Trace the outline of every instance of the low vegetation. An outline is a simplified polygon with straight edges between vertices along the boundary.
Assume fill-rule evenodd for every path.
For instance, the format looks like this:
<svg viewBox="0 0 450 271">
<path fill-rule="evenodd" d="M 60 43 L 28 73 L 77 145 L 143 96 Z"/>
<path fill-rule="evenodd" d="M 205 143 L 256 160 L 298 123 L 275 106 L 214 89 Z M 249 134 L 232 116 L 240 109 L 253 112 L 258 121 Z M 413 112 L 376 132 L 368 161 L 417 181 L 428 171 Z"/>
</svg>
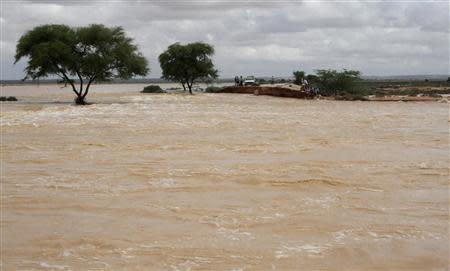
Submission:
<svg viewBox="0 0 450 271">
<path fill-rule="evenodd" d="M 206 88 L 205 91 L 207 93 L 215 93 L 222 92 L 220 91 L 224 88 L 222 87 L 210 86 Z"/>
<path fill-rule="evenodd" d="M 380 97 L 392 95 L 413 96 L 421 95 L 426 96 L 437 96 L 443 94 L 450 94 L 450 82 L 445 81 L 443 80 L 439 81 L 435 81 L 429 80 L 428 82 L 422 81 L 397 81 L 391 80 L 387 81 L 373 80 L 364 80 L 363 83 L 365 87 L 371 95 L 374 95 Z"/>
<path fill-rule="evenodd" d="M 306 75 L 304 71 L 293 71 L 294 79 L 294 84 L 302 85 L 305 79 L 308 81 L 307 88 L 317 88 L 320 90 L 320 94 L 324 96 L 333 96 L 340 100 L 366 100 L 365 96 L 368 94 L 367 89 L 363 86 L 359 71 L 353 70 L 345 70 L 340 71 L 328 69 L 316 70 L 316 74 L 310 74 Z"/>
<path fill-rule="evenodd" d="M 162 89 L 159 85 L 151 85 L 144 87 L 144 89 L 140 92 L 143 93 L 166 93 L 166 91 Z"/>
<path fill-rule="evenodd" d="M 312 84 L 316 84 L 320 89 L 320 94 L 327 96 L 339 96 L 360 95 L 364 95 L 365 91 L 361 84 L 360 71 L 350 70 L 337 71 L 335 70 L 317 70 L 316 74 L 318 79 Z"/>
<path fill-rule="evenodd" d="M 360 94 L 354 94 L 344 93 L 340 95 L 335 97 L 336 100 L 356 101 L 368 101 L 369 99 L 368 100 L 367 96 Z"/>
<path fill-rule="evenodd" d="M 16 97 L 12 96 L 6 97 L 8 96 L 1 96 L 0 99 L 0 101 L 18 101 L 18 99 Z"/>
</svg>

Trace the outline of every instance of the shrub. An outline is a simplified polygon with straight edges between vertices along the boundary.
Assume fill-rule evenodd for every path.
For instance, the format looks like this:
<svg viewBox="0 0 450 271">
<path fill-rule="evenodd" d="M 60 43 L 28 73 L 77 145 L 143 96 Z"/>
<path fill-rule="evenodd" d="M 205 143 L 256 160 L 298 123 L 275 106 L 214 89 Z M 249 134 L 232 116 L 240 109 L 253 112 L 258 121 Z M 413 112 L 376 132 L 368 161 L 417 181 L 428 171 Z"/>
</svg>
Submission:
<svg viewBox="0 0 450 271">
<path fill-rule="evenodd" d="M 144 89 L 140 92 L 145 93 L 165 93 L 165 91 L 158 85 L 151 85 L 144 87 Z"/>
<path fill-rule="evenodd" d="M 5 96 L 1 96 L 0 99 L 0 101 L 18 101 L 18 99 L 16 97 L 12 96 L 7 97 Z"/>
<path fill-rule="evenodd" d="M 317 84 L 320 89 L 321 93 L 327 96 L 331 95 L 338 96 L 342 96 L 346 94 L 355 95 L 363 95 L 367 92 L 362 86 L 359 71 L 347 70 L 344 69 L 341 73 L 335 70 L 317 70 Z"/>
<path fill-rule="evenodd" d="M 205 91 L 207 93 L 217 93 L 219 92 L 224 88 L 220 87 L 210 86 L 206 88 Z"/>
</svg>

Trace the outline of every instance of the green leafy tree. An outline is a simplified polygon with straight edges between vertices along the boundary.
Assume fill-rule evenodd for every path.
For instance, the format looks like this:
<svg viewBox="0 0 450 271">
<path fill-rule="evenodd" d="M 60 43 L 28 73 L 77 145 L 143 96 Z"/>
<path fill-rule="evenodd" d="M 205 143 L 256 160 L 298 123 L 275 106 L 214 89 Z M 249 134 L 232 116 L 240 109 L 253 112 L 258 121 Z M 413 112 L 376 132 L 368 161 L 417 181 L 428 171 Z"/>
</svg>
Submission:
<svg viewBox="0 0 450 271">
<path fill-rule="evenodd" d="M 149 72 L 148 63 L 131 39 L 125 35 L 124 30 L 120 27 L 113 27 L 109 28 L 98 24 L 94 24 L 86 27 L 73 28 L 65 25 L 44 25 L 36 27 L 23 35 L 19 40 L 16 48 L 15 63 L 24 57 L 29 60 L 25 69 L 26 75 L 25 79 L 30 78 L 35 79 L 55 75 L 61 78 L 62 82 L 69 84 L 76 95 L 75 103 L 80 104 L 86 104 L 85 99 L 93 82 L 106 81 L 116 78 L 127 79 L 137 75 L 145 75 Z"/>
<path fill-rule="evenodd" d="M 309 84 L 313 84 L 317 82 L 318 77 L 316 75 L 312 74 L 308 74 L 306 77 L 306 78 L 309 83 Z"/>
<path fill-rule="evenodd" d="M 162 71 L 162 78 L 165 79 L 182 83 L 181 84 L 186 92 L 186 86 L 192 95 L 192 85 L 197 80 L 202 80 L 206 81 L 212 79 L 218 78 L 218 72 L 214 67 L 211 57 L 214 53 L 214 48 L 208 44 L 200 42 L 196 42 L 183 45 L 177 43 L 170 45 L 166 51 L 159 56 L 159 60 Z"/>
<path fill-rule="evenodd" d="M 294 84 L 298 85 L 302 85 L 303 81 L 305 77 L 305 72 L 303 71 L 294 71 L 293 74 L 295 79 L 294 80 Z"/>
<path fill-rule="evenodd" d="M 357 94 L 357 92 L 361 91 L 360 80 L 360 72 L 353 70 L 345 70 L 345 69 L 341 72 L 334 70 L 316 70 L 317 78 L 317 84 L 320 88 L 322 93 L 326 95 L 333 95 L 337 96 L 344 92 L 350 94 Z"/>
</svg>

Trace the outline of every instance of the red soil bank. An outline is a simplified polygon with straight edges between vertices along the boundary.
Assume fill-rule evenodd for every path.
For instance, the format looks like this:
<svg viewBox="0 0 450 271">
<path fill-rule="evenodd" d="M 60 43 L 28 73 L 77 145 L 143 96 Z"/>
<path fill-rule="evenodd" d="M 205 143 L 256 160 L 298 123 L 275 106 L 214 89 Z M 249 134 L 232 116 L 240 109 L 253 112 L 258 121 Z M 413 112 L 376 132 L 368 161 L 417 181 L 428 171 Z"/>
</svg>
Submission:
<svg viewBox="0 0 450 271">
<path fill-rule="evenodd" d="M 303 91 L 295 90 L 287 88 L 277 87 L 270 87 L 248 86 L 244 87 L 234 86 L 229 86 L 231 87 L 226 87 L 219 92 L 224 93 L 237 93 L 246 94 L 263 95 L 267 95 L 281 97 L 299 98 L 304 99 L 310 99 L 314 97 L 307 92 Z"/>
</svg>

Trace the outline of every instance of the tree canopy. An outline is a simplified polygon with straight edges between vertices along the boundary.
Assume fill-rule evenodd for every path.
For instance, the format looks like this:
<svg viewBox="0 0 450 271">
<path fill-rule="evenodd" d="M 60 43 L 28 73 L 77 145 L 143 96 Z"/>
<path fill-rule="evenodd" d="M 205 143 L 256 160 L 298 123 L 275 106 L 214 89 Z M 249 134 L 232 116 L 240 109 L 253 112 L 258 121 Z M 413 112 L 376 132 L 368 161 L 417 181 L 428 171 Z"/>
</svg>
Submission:
<svg viewBox="0 0 450 271">
<path fill-rule="evenodd" d="M 293 74 L 295 78 L 294 80 L 294 84 L 298 85 L 302 85 L 303 81 L 305 77 L 305 72 L 303 71 L 294 71 Z"/>
<path fill-rule="evenodd" d="M 92 83 L 98 81 L 107 81 L 115 78 L 128 79 L 137 75 L 146 75 L 149 71 L 147 60 L 141 54 L 131 38 L 127 37 L 122 27 L 106 27 L 100 24 L 94 24 L 84 27 L 71 27 L 64 25 L 51 24 L 39 26 L 25 33 L 19 40 L 16 48 L 15 63 L 24 57 L 29 59 L 25 69 L 26 75 L 24 79 L 30 78 L 35 79 L 55 75 L 59 76 L 63 82 L 70 84 L 77 97 L 76 104 L 85 104 L 85 98 Z M 78 80 L 79 86 L 75 85 Z"/>
<path fill-rule="evenodd" d="M 170 45 L 166 51 L 159 56 L 159 60 L 162 71 L 162 78 L 173 81 L 180 82 L 185 90 L 188 88 L 190 93 L 192 94 L 192 86 L 195 81 L 200 79 L 203 80 L 214 79 L 218 77 L 218 72 L 214 67 L 211 57 L 214 53 L 214 47 L 208 44 L 200 42 L 196 42 L 183 45 L 177 43 Z"/>
</svg>

